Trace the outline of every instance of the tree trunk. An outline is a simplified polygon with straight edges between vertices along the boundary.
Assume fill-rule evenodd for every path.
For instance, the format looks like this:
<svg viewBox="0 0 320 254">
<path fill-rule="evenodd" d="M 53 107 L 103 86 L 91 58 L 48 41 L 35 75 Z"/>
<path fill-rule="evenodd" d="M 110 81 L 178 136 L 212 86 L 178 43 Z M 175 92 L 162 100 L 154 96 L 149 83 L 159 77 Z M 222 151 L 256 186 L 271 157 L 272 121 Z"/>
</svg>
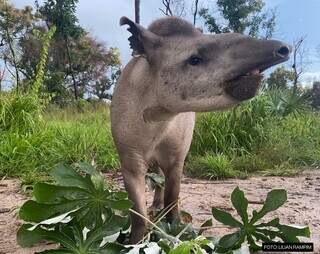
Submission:
<svg viewBox="0 0 320 254">
<path fill-rule="evenodd" d="M 193 16 L 194 20 L 193 18 L 193 24 L 195 27 L 196 23 L 196 20 L 198 12 L 198 4 L 199 0 L 195 0 L 195 10 Z"/>
<path fill-rule="evenodd" d="M 135 0 L 135 21 L 138 25 L 140 22 L 140 0 Z"/>
<path fill-rule="evenodd" d="M 67 36 L 64 36 L 66 47 L 67 54 L 68 58 L 69 66 L 69 71 L 71 75 L 73 84 L 74 92 L 74 96 L 76 101 L 78 100 L 79 96 L 78 89 L 76 81 L 74 74 L 72 65 L 72 61 L 69 45 Z"/>
</svg>

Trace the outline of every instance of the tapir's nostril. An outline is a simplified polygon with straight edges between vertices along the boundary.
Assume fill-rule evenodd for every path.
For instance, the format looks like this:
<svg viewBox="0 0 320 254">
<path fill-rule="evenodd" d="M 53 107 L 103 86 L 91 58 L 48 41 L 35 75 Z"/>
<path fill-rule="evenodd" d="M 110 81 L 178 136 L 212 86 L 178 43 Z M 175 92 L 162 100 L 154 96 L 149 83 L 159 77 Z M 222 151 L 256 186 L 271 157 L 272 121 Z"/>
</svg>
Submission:
<svg viewBox="0 0 320 254">
<path fill-rule="evenodd" d="M 284 58 L 288 57 L 288 56 L 290 53 L 290 48 L 287 46 L 281 46 L 280 48 L 276 50 L 276 55 L 277 55 Z"/>
</svg>

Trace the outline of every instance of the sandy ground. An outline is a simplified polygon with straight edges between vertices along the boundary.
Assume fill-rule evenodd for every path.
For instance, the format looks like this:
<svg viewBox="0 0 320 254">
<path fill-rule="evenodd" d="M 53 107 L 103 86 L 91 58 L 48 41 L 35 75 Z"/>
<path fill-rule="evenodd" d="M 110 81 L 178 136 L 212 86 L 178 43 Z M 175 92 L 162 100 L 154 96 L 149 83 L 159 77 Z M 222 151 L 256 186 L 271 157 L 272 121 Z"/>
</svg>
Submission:
<svg viewBox="0 0 320 254">
<path fill-rule="evenodd" d="M 233 189 L 238 186 L 245 191 L 250 202 L 251 210 L 261 208 L 261 201 L 265 199 L 267 193 L 273 188 L 285 188 L 288 192 L 288 200 L 286 204 L 277 211 L 270 214 L 271 218 L 278 215 L 283 223 L 302 225 L 309 225 L 312 233 L 311 240 L 315 246 L 315 253 L 320 254 L 320 171 L 306 172 L 299 176 L 291 178 L 285 177 L 255 177 L 245 180 L 211 181 L 184 178 L 182 183 L 181 196 L 182 209 L 187 211 L 193 216 L 195 225 L 199 225 L 211 216 L 211 207 L 220 208 L 235 214 L 230 205 L 229 197 Z M 8 253 L 21 254 L 29 254 L 46 249 L 54 247 L 55 246 L 43 244 L 30 249 L 22 249 L 17 245 L 15 237 L 16 232 L 21 222 L 17 219 L 17 211 L 19 207 L 27 198 L 21 191 L 19 180 L 2 180 L 0 183 L 0 254 Z M 215 228 L 210 231 L 215 235 L 221 235 L 228 232 L 227 228 L 222 228 L 217 223 Z M 151 192 L 147 201 L 151 203 Z"/>
</svg>

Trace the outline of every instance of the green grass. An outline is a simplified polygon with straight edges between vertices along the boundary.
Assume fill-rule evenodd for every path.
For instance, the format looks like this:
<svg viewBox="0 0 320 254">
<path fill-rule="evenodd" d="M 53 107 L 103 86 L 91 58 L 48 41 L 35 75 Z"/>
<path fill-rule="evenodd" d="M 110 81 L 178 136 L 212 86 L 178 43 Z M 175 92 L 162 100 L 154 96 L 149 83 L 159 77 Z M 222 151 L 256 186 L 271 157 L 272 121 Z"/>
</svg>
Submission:
<svg viewBox="0 0 320 254">
<path fill-rule="evenodd" d="M 49 107 L 43 114 L 43 117 L 33 122 L 28 121 L 28 125 L 16 125 L 20 128 L 8 128 L 0 131 L 0 176 L 8 176 L 21 177 L 25 183 L 30 183 L 38 180 L 46 176 L 49 171 L 58 163 L 62 162 L 66 163 L 70 163 L 82 161 L 94 162 L 98 168 L 106 170 L 112 170 L 119 167 L 118 157 L 114 147 L 110 129 L 109 110 L 104 104 L 93 107 L 88 104 L 80 113 L 76 108 L 72 107 L 62 109 L 53 107 Z M 24 114 L 28 120 L 30 115 Z"/>
<path fill-rule="evenodd" d="M 269 111 L 270 101 L 266 95 L 263 95 L 250 102 L 242 105 L 235 109 L 224 112 L 216 112 L 199 114 L 197 120 L 195 134 L 188 159 L 186 170 L 190 175 L 201 176 L 205 175 L 216 178 L 241 177 L 245 175 L 259 174 L 268 175 L 284 176 L 297 174 L 303 170 L 320 167 L 320 117 L 319 112 L 314 112 L 310 109 L 300 114 L 291 114 L 285 117 L 280 117 L 273 114 Z M 222 157 L 224 163 L 218 166 L 213 162 Z"/>
<path fill-rule="evenodd" d="M 299 114 L 291 114 L 285 117 L 275 114 L 271 104 L 272 100 L 266 93 L 251 101 L 229 111 L 198 114 L 194 137 L 184 171 L 189 175 L 214 179 L 221 179 L 235 177 L 245 177 L 253 174 L 272 175 L 294 175 L 307 168 L 320 168 L 320 113 L 309 110 Z M 12 93 L 1 93 L 0 98 L 0 176 L 21 177 L 25 183 L 30 183 L 47 176 L 48 172 L 58 163 L 70 163 L 82 161 L 94 162 L 100 170 L 114 170 L 119 168 L 119 160 L 113 142 L 110 128 L 109 109 L 105 104 L 96 104 L 82 103 L 80 112 L 78 107 L 72 106 L 61 108 L 50 105 L 44 110 L 37 100 L 33 100 L 24 95 L 16 95 Z"/>
<path fill-rule="evenodd" d="M 216 179 L 214 180 L 222 179 L 238 177 L 246 177 L 245 173 L 241 171 L 235 170 L 230 159 L 226 156 L 222 154 L 209 154 L 209 153 L 203 156 L 196 156 L 192 157 L 188 160 L 187 167 L 187 172 L 193 176 L 210 179 Z"/>
</svg>

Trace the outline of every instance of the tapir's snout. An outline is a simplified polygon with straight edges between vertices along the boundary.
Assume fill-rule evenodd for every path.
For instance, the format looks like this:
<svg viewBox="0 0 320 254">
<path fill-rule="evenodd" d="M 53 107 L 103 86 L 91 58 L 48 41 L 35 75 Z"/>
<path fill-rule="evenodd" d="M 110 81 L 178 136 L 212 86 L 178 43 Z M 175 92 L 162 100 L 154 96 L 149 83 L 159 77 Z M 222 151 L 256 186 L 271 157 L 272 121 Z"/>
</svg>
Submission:
<svg viewBox="0 0 320 254">
<path fill-rule="evenodd" d="M 284 44 L 283 43 L 280 47 L 276 48 L 274 52 L 276 56 L 283 58 L 288 58 L 291 52 L 292 51 L 291 46 Z"/>
<path fill-rule="evenodd" d="M 257 91 L 259 88 L 263 77 L 262 72 L 271 67 L 286 61 L 288 60 L 292 49 L 290 46 L 280 41 L 274 40 L 262 40 L 251 38 L 244 36 L 234 35 L 236 38 L 230 48 L 232 58 L 232 63 L 230 66 L 230 75 L 227 80 L 226 92 L 231 96 L 239 101 L 247 100 L 255 96 Z"/>
</svg>

